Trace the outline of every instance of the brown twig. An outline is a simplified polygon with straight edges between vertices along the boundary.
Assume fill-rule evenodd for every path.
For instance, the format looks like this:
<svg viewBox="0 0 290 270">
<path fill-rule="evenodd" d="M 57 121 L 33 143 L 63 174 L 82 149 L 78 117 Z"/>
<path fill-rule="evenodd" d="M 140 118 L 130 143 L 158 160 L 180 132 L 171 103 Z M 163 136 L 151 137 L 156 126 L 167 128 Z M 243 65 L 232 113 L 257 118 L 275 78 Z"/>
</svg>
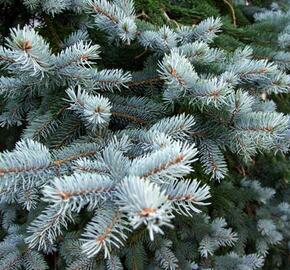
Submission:
<svg viewBox="0 0 290 270">
<path fill-rule="evenodd" d="M 140 58 L 147 53 L 148 49 L 146 48 L 143 52 L 134 57 L 135 61 L 136 60 Z"/>
<path fill-rule="evenodd" d="M 231 13 L 232 18 L 234 27 L 236 28 L 237 26 L 235 11 L 232 4 L 231 4 L 229 0 L 223 0 L 225 4 L 229 6 Z"/>
<path fill-rule="evenodd" d="M 143 9 L 142 12 L 137 15 L 136 18 L 138 18 L 142 17 L 146 19 L 149 19 L 150 18 L 149 15 L 147 15 L 144 11 Z"/>
<path fill-rule="evenodd" d="M 168 22 L 172 22 L 178 27 L 180 27 L 179 23 L 175 20 L 170 18 L 166 12 L 166 11 L 163 10 L 163 15 Z"/>
</svg>

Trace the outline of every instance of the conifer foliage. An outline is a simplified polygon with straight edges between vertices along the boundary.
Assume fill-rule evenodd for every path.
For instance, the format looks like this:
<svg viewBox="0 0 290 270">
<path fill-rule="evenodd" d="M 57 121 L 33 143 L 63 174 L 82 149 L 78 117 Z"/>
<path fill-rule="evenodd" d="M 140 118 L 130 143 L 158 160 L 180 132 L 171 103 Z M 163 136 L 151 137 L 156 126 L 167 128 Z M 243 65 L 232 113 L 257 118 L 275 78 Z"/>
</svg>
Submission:
<svg viewBox="0 0 290 270">
<path fill-rule="evenodd" d="M 252 48 L 248 46 L 229 52 L 214 46 L 214 40 L 222 30 L 221 18 L 209 17 L 196 25 L 174 27 L 153 25 L 138 18 L 132 0 L 113 0 L 43 1 L 25 0 L 24 4 L 31 12 L 40 16 L 39 27 L 29 25 L 13 27 L 0 48 L 1 75 L 0 80 L 0 94 L 3 101 L 0 123 L 1 127 L 22 126 L 23 132 L 14 149 L 5 151 L 0 155 L 0 197 L 2 220 L 2 241 L 0 245 L 0 269 L 25 269 L 30 270 L 53 269 L 221 269 L 262 269 L 271 247 L 278 245 L 285 246 L 290 236 L 290 205 L 285 201 L 275 201 L 275 189 L 264 187 L 258 180 L 245 177 L 236 186 L 229 180 L 231 165 L 227 157 L 232 155 L 237 163 L 250 163 L 257 154 L 271 151 L 276 154 L 287 153 L 289 146 L 289 116 L 278 111 L 269 96 L 289 93 L 290 78 L 284 65 L 263 59 L 256 59 Z M 51 17 L 66 13 L 73 14 L 82 18 L 74 30 L 58 44 L 57 48 L 41 34 L 42 17 Z M 122 53 L 142 51 L 134 58 L 141 63 L 129 69 L 127 64 L 117 59 Z M 278 41 L 282 48 L 288 48 L 289 39 L 287 27 L 279 34 Z M 275 16 L 272 12 L 256 16 L 258 21 Z M 283 21 L 290 17 L 279 13 Z M 230 207 L 221 206 L 224 199 Z M 252 246 L 250 252 L 246 247 L 250 242 Z"/>
</svg>

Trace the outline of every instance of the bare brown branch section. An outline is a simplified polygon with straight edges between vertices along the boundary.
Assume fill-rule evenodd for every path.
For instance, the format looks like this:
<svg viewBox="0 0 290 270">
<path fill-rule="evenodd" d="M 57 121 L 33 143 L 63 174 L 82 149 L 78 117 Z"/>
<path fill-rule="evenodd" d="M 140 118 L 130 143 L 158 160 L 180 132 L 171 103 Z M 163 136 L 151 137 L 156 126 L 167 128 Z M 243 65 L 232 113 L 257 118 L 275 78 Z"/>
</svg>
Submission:
<svg viewBox="0 0 290 270">
<path fill-rule="evenodd" d="M 8 169 L 0 168 L 0 176 L 4 176 L 5 174 L 14 173 L 29 172 L 43 170 L 48 169 L 55 166 L 59 167 L 61 165 L 83 157 L 87 157 L 95 155 L 98 152 L 96 151 L 88 151 L 90 152 L 86 152 L 75 155 L 70 156 L 64 159 L 61 159 L 53 161 L 52 163 L 47 166 L 41 167 L 34 167 L 16 168 L 10 168 Z"/>
<path fill-rule="evenodd" d="M 119 112 L 112 112 L 112 114 L 113 116 L 127 119 L 135 123 L 143 125 L 147 123 L 149 122 L 145 120 L 143 120 L 141 119 L 131 115 L 125 113 Z"/>
<path fill-rule="evenodd" d="M 157 77 L 148 78 L 150 79 L 139 80 L 128 83 L 127 84 L 128 87 L 130 88 L 139 87 L 145 85 L 152 85 L 156 84 L 163 81 L 162 80 L 160 77 L 156 76 Z"/>
</svg>

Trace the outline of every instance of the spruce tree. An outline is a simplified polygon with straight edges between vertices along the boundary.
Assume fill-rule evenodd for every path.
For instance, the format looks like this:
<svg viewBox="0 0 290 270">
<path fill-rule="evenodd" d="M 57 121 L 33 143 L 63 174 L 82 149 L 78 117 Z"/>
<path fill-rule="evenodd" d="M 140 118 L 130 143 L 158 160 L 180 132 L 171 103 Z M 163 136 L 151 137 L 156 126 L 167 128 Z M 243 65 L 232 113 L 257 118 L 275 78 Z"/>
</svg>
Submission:
<svg viewBox="0 0 290 270">
<path fill-rule="evenodd" d="M 272 6 L 272 10 L 259 9 L 260 13 L 255 15 L 256 22 L 241 29 L 224 18 L 199 16 L 200 23 L 184 25 L 172 18 L 164 11 L 162 20 L 150 20 L 146 12 L 137 13 L 132 0 L 61 0 L 27 0 L 19 2 L 26 8 L 24 22 L 11 27 L 0 48 L 1 69 L 0 92 L 2 99 L 0 121 L 2 127 L 18 126 L 22 133 L 13 150 L 5 150 L 0 157 L 1 230 L 0 269 L 204 269 L 287 269 L 285 255 L 288 251 L 290 232 L 290 205 L 287 197 L 288 179 L 275 179 L 282 187 L 266 181 L 259 168 L 265 173 L 263 160 L 267 157 L 283 160 L 282 177 L 289 177 L 286 160 L 289 147 L 289 115 L 279 109 L 281 96 L 287 100 L 290 84 L 287 61 L 289 13 Z M 269 37 L 279 44 L 268 58 L 257 57 L 259 40 L 265 36 L 261 30 L 265 26 L 274 33 Z M 227 35 L 240 35 L 242 47 L 227 50 L 223 46 L 222 30 Z M 253 44 L 243 46 L 248 33 L 261 33 L 254 37 Z M 1 1 L 8 6 L 18 5 L 17 1 Z M 143 3 L 137 2 L 138 11 Z M 283 55 L 277 60 L 277 54 Z"/>
</svg>

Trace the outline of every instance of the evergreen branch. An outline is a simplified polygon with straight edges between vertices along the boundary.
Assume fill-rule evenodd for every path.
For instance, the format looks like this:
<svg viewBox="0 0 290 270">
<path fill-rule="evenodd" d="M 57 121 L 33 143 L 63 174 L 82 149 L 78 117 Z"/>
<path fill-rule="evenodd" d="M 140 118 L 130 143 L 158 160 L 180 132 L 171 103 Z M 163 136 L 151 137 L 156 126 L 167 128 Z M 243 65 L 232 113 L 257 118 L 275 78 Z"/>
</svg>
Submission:
<svg viewBox="0 0 290 270">
<path fill-rule="evenodd" d="M 72 155 L 67 157 L 63 159 L 60 159 L 53 161 L 53 165 L 57 166 L 61 166 L 63 164 L 68 163 L 72 161 L 77 160 L 81 158 L 93 156 L 97 154 L 98 152 L 96 149 L 95 151 L 91 151 L 80 153 L 76 155 Z"/>
<path fill-rule="evenodd" d="M 139 159 L 133 160 L 132 165 L 129 171 L 130 175 L 135 175 L 146 179 L 155 181 L 160 182 L 166 182 L 167 179 L 173 179 L 176 177 L 181 177 L 191 172 L 190 164 L 195 161 L 195 157 L 197 153 L 196 149 L 192 146 L 186 144 L 182 144 L 178 142 L 173 142 L 172 145 L 165 146 L 165 147 L 152 153 L 150 153 Z"/>
<path fill-rule="evenodd" d="M 105 2 L 107 1 L 92 1 L 90 4 L 96 12 L 106 17 L 115 24 L 118 24 L 118 19 L 114 16 L 108 12 L 106 10 L 101 7 L 106 4 L 108 5 L 108 8 L 113 8 L 109 6 L 110 5 Z"/>
<path fill-rule="evenodd" d="M 213 175 L 210 177 L 219 180 L 223 178 L 227 173 L 227 166 L 222 153 L 221 152 L 218 146 L 212 141 L 207 140 L 209 141 L 203 141 L 200 146 L 201 148 L 199 152 L 200 152 L 201 157 L 200 159 L 203 167 L 206 173 Z"/>
<path fill-rule="evenodd" d="M 137 177 L 128 177 L 122 182 L 115 195 L 119 198 L 118 204 L 121 211 L 128 214 L 131 225 L 135 228 L 139 227 L 141 224 L 145 224 L 149 231 L 150 239 L 153 240 L 154 238 L 154 233 L 164 233 L 160 227 L 163 225 L 167 226 L 171 226 L 169 222 L 173 217 L 170 208 L 170 204 L 166 201 L 166 197 L 164 192 L 162 192 L 158 186 L 147 181 L 143 181 Z"/>
<path fill-rule="evenodd" d="M 94 132 L 99 128 L 106 126 L 110 120 L 111 112 L 110 113 L 111 107 L 109 100 L 99 95 L 97 96 L 89 95 L 79 87 L 76 94 L 73 89 L 69 88 L 66 92 L 69 96 L 69 100 L 68 100 L 71 104 L 69 109 L 76 111 L 78 115 L 79 115 L 83 118 L 85 122 L 87 127 L 91 129 Z"/>
<path fill-rule="evenodd" d="M 81 126 L 81 122 L 78 122 L 74 125 L 73 125 L 67 133 L 67 135 L 65 136 L 56 144 L 54 146 L 55 149 L 58 149 L 64 146 L 69 139 L 71 138 L 72 134 L 78 130 Z"/>
<path fill-rule="evenodd" d="M 93 209 L 99 202 L 101 200 L 105 199 L 107 193 L 111 192 L 112 186 L 112 181 L 108 177 L 104 176 L 100 176 L 93 174 L 88 173 L 84 174 L 75 174 L 71 176 L 65 176 L 62 178 L 55 178 L 53 182 L 49 185 L 44 186 L 43 193 L 45 196 L 44 200 L 51 203 L 58 204 L 67 204 L 71 211 L 79 212 L 84 205 L 88 205 L 89 208 Z"/>
<path fill-rule="evenodd" d="M 201 186 L 200 187 L 200 183 L 195 180 L 189 180 L 185 181 L 172 182 L 171 184 L 166 186 L 165 190 L 169 200 L 173 202 L 175 206 L 175 210 L 180 213 L 187 216 L 187 215 L 191 216 L 190 210 L 197 213 L 202 212 L 194 206 L 196 205 L 207 205 L 210 203 L 202 202 L 211 197 L 209 191 L 209 187 L 205 185 Z"/>
<path fill-rule="evenodd" d="M 30 248 L 36 247 L 40 250 L 49 251 L 54 242 L 58 235 L 60 235 L 62 230 L 60 229 L 63 227 L 67 227 L 68 221 L 72 221 L 71 213 L 69 212 L 67 208 L 62 205 L 56 205 L 53 207 L 49 207 L 30 224 L 27 230 L 30 235 L 26 238 L 26 242 L 28 243 Z"/>
<path fill-rule="evenodd" d="M 125 232 L 130 231 L 126 226 L 127 224 L 122 214 L 114 209 L 110 209 L 113 205 L 103 205 L 98 211 L 100 214 L 95 216 L 92 220 L 87 226 L 82 236 L 82 250 L 89 258 L 94 256 L 104 249 L 104 254 L 105 258 L 110 258 L 110 251 L 113 246 L 118 248 L 123 245 L 123 241 L 127 239 Z M 109 206 L 109 208 L 105 207 Z"/>
</svg>

